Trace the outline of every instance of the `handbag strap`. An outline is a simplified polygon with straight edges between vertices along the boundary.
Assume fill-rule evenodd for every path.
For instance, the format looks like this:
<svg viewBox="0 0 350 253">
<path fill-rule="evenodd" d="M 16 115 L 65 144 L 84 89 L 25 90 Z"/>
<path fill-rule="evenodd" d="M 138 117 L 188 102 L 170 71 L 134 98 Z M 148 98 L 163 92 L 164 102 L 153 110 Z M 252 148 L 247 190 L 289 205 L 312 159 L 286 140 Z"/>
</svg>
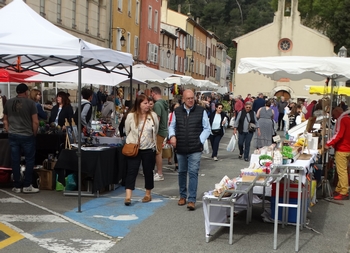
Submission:
<svg viewBox="0 0 350 253">
<path fill-rule="evenodd" d="M 147 115 L 144 121 L 142 129 L 138 139 L 138 146 L 140 143 L 140 141 L 143 130 L 147 119 Z"/>
</svg>

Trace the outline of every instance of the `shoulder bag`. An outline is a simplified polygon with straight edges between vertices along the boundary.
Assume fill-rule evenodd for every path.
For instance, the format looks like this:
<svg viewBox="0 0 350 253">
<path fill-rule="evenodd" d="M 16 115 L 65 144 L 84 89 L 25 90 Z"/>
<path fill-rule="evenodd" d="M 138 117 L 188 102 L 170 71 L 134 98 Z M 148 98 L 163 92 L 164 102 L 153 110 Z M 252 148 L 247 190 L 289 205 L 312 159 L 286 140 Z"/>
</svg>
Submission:
<svg viewBox="0 0 350 253">
<path fill-rule="evenodd" d="M 248 119 L 246 115 L 246 119 L 248 122 L 248 130 L 250 133 L 254 133 L 257 127 L 256 128 L 256 124 L 253 123 L 248 121 Z"/>
<path fill-rule="evenodd" d="M 144 121 L 144 123 L 140 134 L 138 139 L 138 143 L 125 143 L 122 149 L 122 154 L 129 157 L 136 157 L 138 154 L 139 147 L 140 143 L 140 139 L 147 119 L 147 117 Z"/>
</svg>

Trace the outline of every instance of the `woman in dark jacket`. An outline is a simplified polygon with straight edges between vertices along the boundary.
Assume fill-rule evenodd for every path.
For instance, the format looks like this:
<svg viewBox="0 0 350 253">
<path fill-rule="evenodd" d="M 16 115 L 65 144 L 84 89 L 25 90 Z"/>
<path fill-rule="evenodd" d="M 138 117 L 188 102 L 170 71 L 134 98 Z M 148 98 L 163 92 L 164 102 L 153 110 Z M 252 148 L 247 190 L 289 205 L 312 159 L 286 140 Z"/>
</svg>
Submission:
<svg viewBox="0 0 350 253">
<path fill-rule="evenodd" d="M 250 146 L 252 138 L 254 134 L 254 132 L 249 131 L 249 123 L 253 123 L 256 125 L 257 131 L 257 135 L 260 136 L 261 134 L 258 121 L 256 115 L 256 114 L 252 109 L 252 102 L 246 102 L 244 109 L 238 113 L 238 114 L 235 121 L 234 126 L 233 134 L 238 134 L 239 159 L 241 159 L 244 154 L 244 160 L 248 162 L 249 160 Z"/>
<path fill-rule="evenodd" d="M 53 123 L 62 127 L 66 126 L 65 125 L 65 119 L 67 119 L 69 123 L 71 123 L 71 119 L 73 116 L 73 109 L 70 103 L 67 93 L 63 92 L 58 92 L 56 96 L 56 105 L 52 108 L 50 117 L 49 122 L 50 124 Z"/>
<path fill-rule="evenodd" d="M 222 111 L 223 109 L 223 104 L 219 103 L 218 102 L 215 106 L 215 113 L 211 113 L 209 117 L 209 120 L 211 128 L 211 134 L 209 137 L 211 143 L 212 151 L 212 157 L 214 161 L 218 161 L 218 157 L 217 159 L 219 144 L 221 139 L 224 134 L 224 126 L 227 126 L 228 122 L 228 118 L 226 114 Z"/>
</svg>

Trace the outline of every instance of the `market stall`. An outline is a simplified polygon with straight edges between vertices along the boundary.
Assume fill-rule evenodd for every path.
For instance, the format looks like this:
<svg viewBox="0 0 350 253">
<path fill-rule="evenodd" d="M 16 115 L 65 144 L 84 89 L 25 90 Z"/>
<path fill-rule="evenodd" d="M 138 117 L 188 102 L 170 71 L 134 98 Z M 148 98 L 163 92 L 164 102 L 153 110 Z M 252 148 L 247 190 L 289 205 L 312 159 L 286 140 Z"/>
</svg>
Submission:
<svg viewBox="0 0 350 253">
<path fill-rule="evenodd" d="M 296 231 L 295 250 L 298 251 L 299 247 L 299 230 L 303 228 L 306 224 L 306 216 L 310 201 L 310 180 L 313 174 L 313 165 L 315 162 L 318 154 L 318 150 L 311 150 L 307 148 L 307 142 L 302 134 L 296 141 L 285 141 L 279 149 L 276 145 L 261 148 L 251 155 L 250 163 L 248 168 L 241 168 L 241 176 L 231 179 L 226 176 L 219 183 L 215 185 L 215 190 L 205 193 L 203 200 L 203 207 L 205 220 L 206 236 L 206 241 L 209 242 L 209 238 L 215 233 L 215 229 L 222 226 L 229 227 L 229 243 L 232 244 L 233 228 L 233 213 L 244 210 L 247 210 L 247 225 L 250 219 L 252 205 L 261 200 L 252 196 L 255 194 L 262 196 L 262 201 L 265 201 L 265 196 L 271 196 L 271 219 L 274 220 L 274 240 L 273 247 L 277 250 L 278 223 L 281 222 L 283 226 L 293 222 L 296 226 Z M 269 187 L 269 191 L 264 189 Z"/>
<path fill-rule="evenodd" d="M 0 67 L 4 67 L 18 72 L 31 70 L 49 75 L 55 75 L 63 73 L 50 71 L 46 68 L 49 66 L 75 66 L 73 70 L 78 72 L 78 92 L 81 92 L 82 72 L 82 68 L 89 68 L 104 72 L 117 73 L 130 77 L 130 87 L 132 87 L 132 68 L 133 60 L 131 54 L 117 51 L 92 44 L 74 36 L 57 27 L 48 21 L 33 10 L 21 0 L 15 0 L 0 9 L 0 23 L 9 24 L 5 26 L 1 26 L 0 33 L 4 35 L 0 42 Z M 78 147 L 77 151 L 78 163 L 78 211 L 81 212 L 81 201 L 80 197 L 81 185 L 81 141 L 78 137 Z M 81 96 L 78 96 L 78 114 L 80 117 L 81 111 Z M 13 12 L 22 18 L 13 20 Z M 78 136 L 81 136 L 81 129 L 78 127 Z M 77 125 L 81 125 L 81 121 L 79 116 Z M 120 69 L 126 70 L 121 73 Z"/>
</svg>

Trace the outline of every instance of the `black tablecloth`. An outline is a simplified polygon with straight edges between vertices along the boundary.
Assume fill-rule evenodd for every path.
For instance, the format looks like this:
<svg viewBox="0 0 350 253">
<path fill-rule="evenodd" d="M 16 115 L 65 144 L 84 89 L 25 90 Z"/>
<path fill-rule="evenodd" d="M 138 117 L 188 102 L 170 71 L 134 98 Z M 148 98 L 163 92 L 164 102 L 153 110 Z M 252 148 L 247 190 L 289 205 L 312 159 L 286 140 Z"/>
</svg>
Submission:
<svg viewBox="0 0 350 253">
<path fill-rule="evenodd" d="M 116 184 L 120 182 L 123 178 L 125 169 L 125 159 L 121 152 L 121 147 L 112 147 L 97 151 L 81 151 L 81 171 L 89 177 L 91 177 L 93 182 L 92 188 L 92 192 L 95 192 L 111 184 Z M 78 171 L 78 158 L 76 152 L 78 151 L 75 149 L 65 149 L 61 151 L 61 152 L 55 166 L 55 170 L 58 175 L 58 181 L 65 185 L 64 179 L 65 175 L 65 170 Z"/>
<path fill-rule="evenodd" d="M 56 151 L 58 154 L 63 147 L 64 149 L 65 134 L 38 134 L 36 137 L 36 148 L 35 165 L 42 165 L 44 160 L 48 158 L 48 154 L 56 155 Z M 10 147 L 8 141 L 8 133 L 0 133 L 0 167 L 11 167 Z"/>
</svg>

